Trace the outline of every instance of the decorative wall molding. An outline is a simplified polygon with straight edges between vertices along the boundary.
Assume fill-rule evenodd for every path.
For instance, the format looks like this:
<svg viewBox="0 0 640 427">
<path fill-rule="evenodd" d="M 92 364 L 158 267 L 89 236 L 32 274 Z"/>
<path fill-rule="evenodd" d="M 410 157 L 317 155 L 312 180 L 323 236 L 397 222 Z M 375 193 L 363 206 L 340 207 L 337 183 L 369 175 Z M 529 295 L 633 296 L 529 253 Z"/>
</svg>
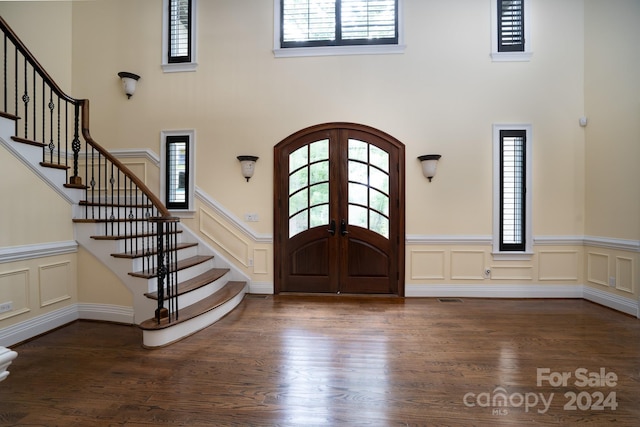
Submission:
<svg viewBox="0 0 640 427">
<path fill-rule="evenodd" d="M 406 244 L 415 245 L 432 245 L 436 244 L 451 245 L 492 245 L 492 237 L 480 235 L 476 236 L 471 235 L 467 236 L 462 235 L 458 236 L 448 235 L 406 235 Z"/>
<path fill-rule="evenodd" d="M 78 245 L 76 241 L 60 241 L 62 242 L 41 243 L 37 244 L 16 246 L 0 248 L 0 263 L 3 263 L 19 261 L 63 254 L 74 253 L 78 251 Z"/>
<path fill-rule="evenodd" d="M 640 252 L 640 240 L 621 239 L 589 236 L 534 236 L 534 245 L 579 246 L 589 246 L 635 252 Z M 449 245 L 492 245 L 492 236 L 479 235 L 406 235 L 406 243 L 410 245 L 432 245 L 436 244 Z"/>
<path fill-rule="evenodd" d="M 160 167 L 161 162 L 160 158 L 156 153 L 151 150 L 147 149 L 112 149 L 108 151 L 118 159 L 129 158 L 143 158 L 147 160 L 157 167 Z"/>
<path fill-rule="evenodd" d="M 591 236 L 584 236 L 584 246 L 590 246 L 610 249 L 636 252 L 640 252 L 640 240 L 636 240 L 620 239 L 610 238 Z"/>
<path fill-rule="evenodd" d="M 220 216 L 225 220 L 231 223 L 243 232 L 255 242 L 269 244 L 273 243 L 273 239 L 272 235 L 266 234 L 260 234 L 256 233 L 244 224 L 233 214 L 226 209 L 218 202 L 198 187 L 196 185 L 195 197 Z"/>
</svg>

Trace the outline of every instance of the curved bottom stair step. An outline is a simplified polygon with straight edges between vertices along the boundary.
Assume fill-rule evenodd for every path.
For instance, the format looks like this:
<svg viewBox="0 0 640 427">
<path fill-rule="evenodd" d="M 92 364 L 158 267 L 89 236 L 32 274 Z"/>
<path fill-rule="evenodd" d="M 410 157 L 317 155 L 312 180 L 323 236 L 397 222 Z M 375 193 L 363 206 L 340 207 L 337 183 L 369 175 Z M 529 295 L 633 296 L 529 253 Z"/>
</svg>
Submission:
<svg viewBox="0 0 640 427">
<path fill-rule="evenodd" d="M 186 307 L 171 315 L 171 321 L 165 319 L 159 323 L 153 318 L 143 321 L 139 326 L 143 331 L 143 346 L 149 348 L 161 347 L 175 342 L 211 325 L 228 313 L 242 301 L 247 285 L 244 281 L 229 281 L 220 290 L 196 303 Z"/>
<path fill-rule="evenodd" d="M 204 273 L 183 282 L 179 283 L 177 289 L 172 287 L 172 294 L 177 295 L 182 295 L 213 282 L 220 278 L 230 271 L 228 268 L 213 268 Z M 157 300 L 158 296 L 157 290 L 153 292 L 145 293 L 146 297 Z"/>
</svg>

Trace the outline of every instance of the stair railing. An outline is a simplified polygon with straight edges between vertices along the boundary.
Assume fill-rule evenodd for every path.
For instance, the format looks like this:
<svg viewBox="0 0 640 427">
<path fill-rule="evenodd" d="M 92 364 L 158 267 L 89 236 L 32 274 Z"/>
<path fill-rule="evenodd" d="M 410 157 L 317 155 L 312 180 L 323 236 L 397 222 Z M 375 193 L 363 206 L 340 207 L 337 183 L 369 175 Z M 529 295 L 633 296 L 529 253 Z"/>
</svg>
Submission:
<svg viewBox="0 0 640 427">
<path fill-rule="evenodd" d="M 158 306 L 155 315 L 158 322 L 175 320 L 178 308 L 175 287 L 177 283 L 177 260 L 175 254 L 178 217 L 173 217 L 158 197 L 130 170 L 92 138 L 89 131 L 89 101 L 85 99 L 75 99 L 65 94 L 35 58 L 4 20 L 0 16 L 0 26 L 4 35 L 1 48 L 2 56 L 2 116 L 15 120 L 15 141 L 42 147 L 42 166 L 66 170 L 65 187 L 84 189 L 86 198 L 81 203 L 83 219 L 101 224 L 103 235 L 98 238 L 113 240 L 119 239 L 124 242 L 124 251 L 133 257 L 142 259 L 142 272 L 158 277 Z"/>
</svg>

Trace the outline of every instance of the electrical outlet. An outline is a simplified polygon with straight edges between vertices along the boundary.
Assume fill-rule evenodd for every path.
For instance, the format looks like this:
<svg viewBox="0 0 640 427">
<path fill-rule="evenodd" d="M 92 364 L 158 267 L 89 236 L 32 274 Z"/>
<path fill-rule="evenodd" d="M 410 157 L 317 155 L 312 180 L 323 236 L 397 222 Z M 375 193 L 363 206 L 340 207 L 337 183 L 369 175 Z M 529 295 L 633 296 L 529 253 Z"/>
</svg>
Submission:
<svg viewBox="0 0 640 427">
<path fill-rule="evenodd" d="M 616 287 L 616 278 L 612 276 L 610 277 L 609 278 L 609 286 L 612 287 Z"/>
<path fill-rule="evenodd" d="M 491 270 L 489 268 L 485 268 L 484 272 L 483 273 L 485 278 L 490 279 L 491 277 Z"/>
<path fill-rule="evenodd" d="M 8 302 L 7 302 L 0 304 L 0 313 L 8 312 L 13 310 L 12 302 L 10 301 Z"/>
<path fill-rule="evenodd" d="M 259 215 L 256 213 L 246 213 L 245 216 L 245 221 L 248 222 L 258 222 L 259 220 Z"/>
</svg>

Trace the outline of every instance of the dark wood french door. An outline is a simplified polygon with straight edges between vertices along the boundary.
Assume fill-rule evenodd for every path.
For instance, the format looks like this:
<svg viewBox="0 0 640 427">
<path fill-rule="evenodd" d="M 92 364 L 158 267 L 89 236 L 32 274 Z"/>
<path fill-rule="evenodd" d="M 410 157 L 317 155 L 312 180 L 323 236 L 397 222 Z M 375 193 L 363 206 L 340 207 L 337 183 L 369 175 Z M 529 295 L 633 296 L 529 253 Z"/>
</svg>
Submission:
<svg viewBox="0 0 640 427">
<path fill-rule="evenodd" d="M 389 135 L 367 126 L 347 123 L 330 123 L 305 129 L 292 135 L 276 145 L 274 152 L 275 170 L 274 258 L 275 262 L 275 292 L 352 293 L 404 294 L 404 145 Z"/>
</svg>

